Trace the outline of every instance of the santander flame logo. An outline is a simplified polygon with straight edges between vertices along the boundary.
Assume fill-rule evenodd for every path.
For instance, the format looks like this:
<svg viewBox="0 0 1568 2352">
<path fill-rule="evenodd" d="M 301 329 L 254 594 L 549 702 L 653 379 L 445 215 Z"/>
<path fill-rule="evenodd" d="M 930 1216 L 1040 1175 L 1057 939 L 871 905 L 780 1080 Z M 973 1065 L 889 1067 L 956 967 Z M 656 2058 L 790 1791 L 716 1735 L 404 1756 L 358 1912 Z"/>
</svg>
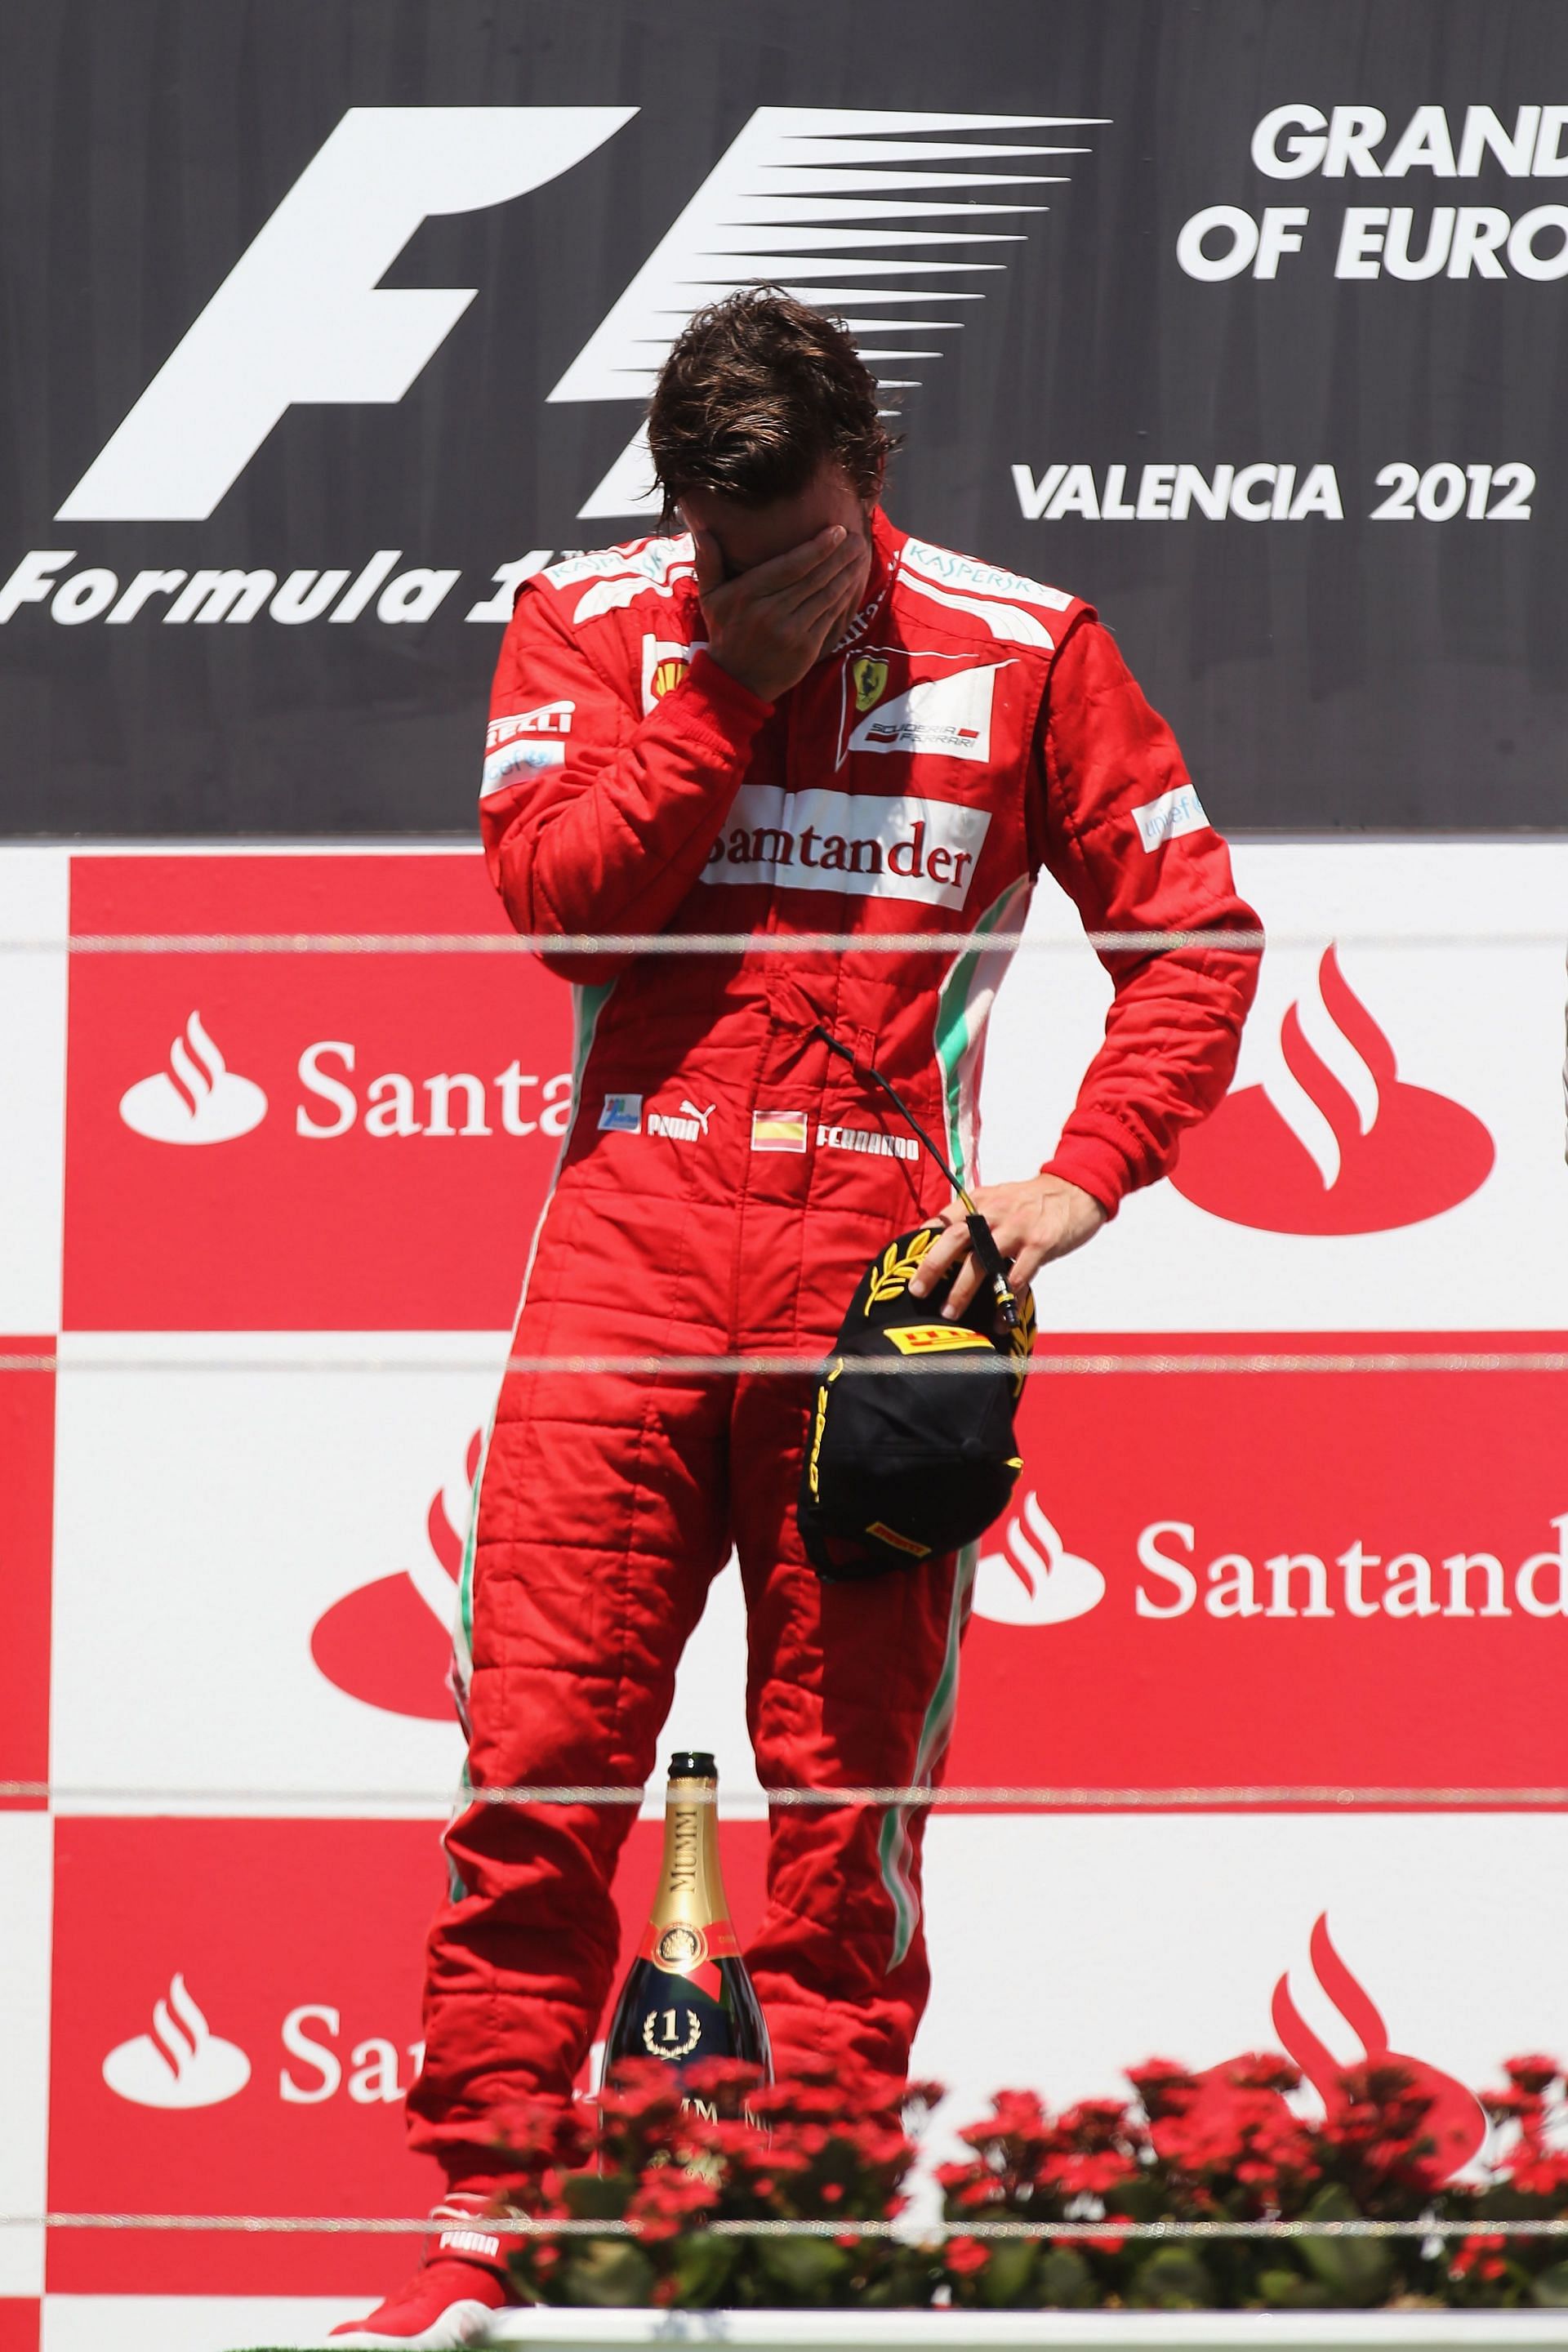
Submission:
<svg viewBox="0 0 1568 2352">
<path fill-rule="evenodd" d="M 192 1010 L 184 1033 L 171 1043 L 168 1070 L 159 1071 L 130 1087 L 120 1101 L 120 1116 L 135 1132 L 152 1140 L 182 1145 L 219 1143 L 251 1132 L 267 1114 L 268 1097 L 259 1085 L 229 1070 L 196 1011 Z"/>
<path fill-rule="evenodd" d="M 1089 1612 L 1104 1596 L 1107 1580 L 1096 1565 L 1066 1550 L 1060 1535 L 1041 1507 L 1037 1493 L 1031 1489 L 1025 1498 L 1021 1513 L 1009 1517 L 1004 1538 L 1005 1552 L 983 1555 L 978 1561 L 973 1606 L 974 1613 L 994 1622 L 1019 1625 L 1039 1625 L 1065 1622 Z"/>
<path fill-rule="evenodd" d="M 1468 2088 L 1423 2061 L 1392 2050 L 1382 2013 L 1331 1944 L 1325 1913 L 1315 1921 L 1310 1941 L 1310 1957 L 1317 1982 L 1359 2042 L 1364 2061 L 1397 2064 L 1414 2076 L 1415 2088 L 1432 2100 L 1425 2126 L 1434 2140 L 1434 2179 L 1446 2179 L 1460 2169 L 1481 2147 L 1488 2128 L 1484 2112 Z M 1321 2040 L 1303 2021 L 1292 1997 L 1288 1974 L 1280 1977 L 1273 1997 L 1271 2018 L 1283 2045 L 1332 2116 L 1347 2104 L 1340 2082 L 1341 2070 Z"/>
<path fill-rule="evenodd" d="M 153 2032 L 134 2037 L 112 2049 L 101 2063 L 106 2084 L 124 2100 L 146 2106 L 167 2109 L 195 2108 L 217 2105 L 237 2095 L 250 2080 L 250 2061 L 240 2046 L 215 2035 L 178 1971 L 172 1978 L 167 1999 L 158 1998 L 153 2011 Z"/>
<path fill-rule="evenodd" d="M 339 1689 L 363 1703 L 395 1714 L 448 1722 L 454 1714 L 447 1676 L 464 1538 L 449 1512 L 445 1490 L 439 1488 L 429 1502 L 423 1545 L 408 1568 L 356 1589 L 333 1604 L 317 1622 L 310 1639 L 310 1654 L 319 1670 Z M 465 1455 L 466 1484 L 471 1491 L 481 1448 L 480 1433 L 474 1432 Z"/>
<path fill-rule="evenodd" d="M 1457 1101 L 1399 1080 L 1394 1045 L 1344 977 L 1331 945 L 1319 963 L 1317 996 L 1289 1006 L 1279 1030 L 1283 1067 L 1262 1084 L 1234 1091 L 1185 1141 L 1172 1182 L 1194 1204 L 1231 1222 L 1271 1232 L 1312 1235 L 1341 1235 L 1390 1230 L 1416 1223 L 1453 1208 L 1474 1193 L 1490 1172 L 1496 1154 L 1491 1136 L 1481 1121 Z M 1309 1041 L 1303 1005 L 1319 1044 Z"/>
<path fill-rule="evenodd" d="M 1405 2071 L 1416 2092 L 1430 2101 L 1423 2128 L 1434 2145 L 1425 2160 L 1429 2184 L 1435 2188 L 1459 2172 L 1481 2147 L 1489 2131 L 1485 2114 L 1475 2095 L 1461 2083 L 1422 2060 L 1392 2049 L 1383 2015 L 1331 1940 L 1326 1913 L 1314 1923 L 1309 1947 L 1312 1973 L 1319 1988 L 1360 2046 L 1359 2057 L 1346 2063 L 1389 2063 Z M 1331 2120 L 1351 2105 L 1343 2082 L 1344 2068 L 1300 2015 L 1286 1973 L 1280 1977 L 1274 1991 L 1271 2015 L 1282 2048 L 1314 2089 Z M 1289 2113 L 1279 2094 L 1239 2093 L 1230 2078 L 1235 2059 L 1212 2068 L 1199 2077 L 1205 2086 L 1191 2111 L 1201 2121 L 1223 2122 L 1226 2110 L 1240 2099 L 1278 2098 L 1282 2113 Z"/>
</svg>

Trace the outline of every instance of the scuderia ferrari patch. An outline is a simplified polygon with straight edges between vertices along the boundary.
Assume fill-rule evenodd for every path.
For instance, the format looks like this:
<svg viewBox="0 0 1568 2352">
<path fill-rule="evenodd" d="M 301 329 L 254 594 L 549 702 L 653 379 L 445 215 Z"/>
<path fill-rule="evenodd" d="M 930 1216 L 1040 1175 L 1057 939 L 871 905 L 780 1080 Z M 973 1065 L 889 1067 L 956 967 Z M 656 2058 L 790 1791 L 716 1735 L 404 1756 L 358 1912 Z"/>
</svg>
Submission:
<svg viewBox="0 0 1568 2352">
<path fill-rule="evenodd" d="M 915 684 L 903 693 L 874 707 L 849 735 L 849 751 L 931 756 L 984 761 L 989 760 L 993 692 L 999 665 L 986 665 Z"/>
</svg>

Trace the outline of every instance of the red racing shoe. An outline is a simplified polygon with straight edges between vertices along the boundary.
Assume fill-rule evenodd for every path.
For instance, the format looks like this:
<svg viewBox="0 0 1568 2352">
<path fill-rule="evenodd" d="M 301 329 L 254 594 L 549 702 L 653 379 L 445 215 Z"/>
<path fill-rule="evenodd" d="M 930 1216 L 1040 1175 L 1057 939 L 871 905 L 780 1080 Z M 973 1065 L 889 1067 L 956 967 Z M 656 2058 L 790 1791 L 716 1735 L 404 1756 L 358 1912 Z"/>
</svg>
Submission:
<svg viewBox="0 0 1568 2352">
<path fill-rule="evenodd" d="M 331 2333 L 333 2346 L 390 2348 L 390 2352 L 457 2352 L 461 2347 L 484 2344 L 493 2315 L 514 2302 L 505 2270 L 507 2242 L 484 2224 L 490 2214 L 489 2201 L 479 2194 L 454 2193 L 432 2210 L 431 2221 L 441 2227 L 426 2245 L 420 2266 L 408 2284 L 363 2320 L 347 2323 Z"/>
</svg>

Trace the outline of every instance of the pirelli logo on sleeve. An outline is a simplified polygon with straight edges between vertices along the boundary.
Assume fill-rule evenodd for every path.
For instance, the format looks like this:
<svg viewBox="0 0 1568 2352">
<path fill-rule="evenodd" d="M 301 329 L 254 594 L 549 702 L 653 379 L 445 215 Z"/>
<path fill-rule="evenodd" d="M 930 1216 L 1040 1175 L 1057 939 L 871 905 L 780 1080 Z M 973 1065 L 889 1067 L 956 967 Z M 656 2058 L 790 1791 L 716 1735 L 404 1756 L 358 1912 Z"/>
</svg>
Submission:
<svg viewBox="0 0 1568 2352">
<path fill-rule="evenodd" d="M 562 698 L 522 712 L 504 715 L 490 721 L 487 730 L 486 752 L 481 782 L 481 798 L 502 787 L 520 772 L 563 765 L 566 751 L 563 739 L 570 734 L 576 704 L 571 698 Z"/>
</svg>

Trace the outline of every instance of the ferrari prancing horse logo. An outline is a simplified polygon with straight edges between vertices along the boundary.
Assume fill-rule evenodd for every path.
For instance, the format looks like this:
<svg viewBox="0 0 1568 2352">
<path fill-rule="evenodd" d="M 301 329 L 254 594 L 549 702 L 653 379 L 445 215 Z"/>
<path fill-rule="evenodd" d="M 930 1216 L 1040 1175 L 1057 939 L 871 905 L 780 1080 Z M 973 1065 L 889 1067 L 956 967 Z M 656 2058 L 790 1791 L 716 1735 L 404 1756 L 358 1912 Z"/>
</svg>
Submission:
<svg viewBox="0 0 1568 2352">
<path fill-rule="evenodd" d="M 850 666 L 858 713 L 864 714 L 876 705 L 885 689 L 889 673 L 889 664 L 885 659 L 862 656 Z"/>
</svg>

